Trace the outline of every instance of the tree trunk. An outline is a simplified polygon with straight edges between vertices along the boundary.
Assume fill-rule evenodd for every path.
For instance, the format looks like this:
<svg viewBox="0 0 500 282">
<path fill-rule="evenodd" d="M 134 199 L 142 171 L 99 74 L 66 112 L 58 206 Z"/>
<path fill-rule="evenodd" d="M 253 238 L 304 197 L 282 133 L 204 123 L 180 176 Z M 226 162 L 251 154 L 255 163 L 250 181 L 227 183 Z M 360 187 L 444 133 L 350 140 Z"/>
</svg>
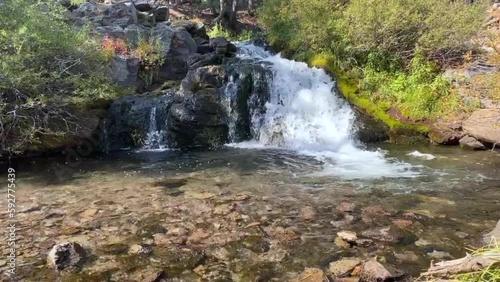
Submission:
<svg viewBox="0 0 500 282">
<path fill-rule="evenodd" d="M 215 22 L 222 25 L 223 27 L 231 30 L 235 30 L 236 24 L 236 20 L 237 0 L 220 0 L 220 12 L 219 16 L 215 19 Z"/>
</svg>

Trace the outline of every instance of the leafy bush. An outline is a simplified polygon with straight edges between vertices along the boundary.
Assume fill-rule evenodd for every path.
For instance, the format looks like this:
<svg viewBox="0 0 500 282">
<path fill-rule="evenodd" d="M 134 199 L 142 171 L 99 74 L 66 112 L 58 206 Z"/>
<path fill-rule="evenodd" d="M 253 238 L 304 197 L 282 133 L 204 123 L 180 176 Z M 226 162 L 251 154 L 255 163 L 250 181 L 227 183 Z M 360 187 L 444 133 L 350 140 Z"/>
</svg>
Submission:
<svg viewBox="0 0 500 282">
<path fill-rule="evenodd" d="M 120 93 L 119 89 L 112 85 L 105 74 L 106 60 L 99 40 L 90 36 L 88 30 L 70 25 L 67 18 L 68 10 L 52 1 L 20 0 L 7 0 L 0 10 L 0 151 L 21 151 L 28 144 L 35 142 L 40 135 L 60 135 L 64 131 L 54 130 L 53 121 L 66 122 L 73 112 L 70 108 L 86 108 L 99 100 L 114 98 Z"/>
<path fill-rule="evenodd" d="M 231 33 L 226 29 L 219 24 L 217 24 L 213 26 L 207 33 L 210 38 L 219 37 L 231 38 Z"/>
<path fill-rule="evenodd" d="M 382 71 L 376 68 L 376 64 L 369 62 L 364 70 L 364 77 L 361 83 L 362 88 L 373 102 L 388 102 L 397 106 L 407 118 L 417 120 L 432 117 L 436 117 L 454 109 L 457 101 L 451 94 L 448 81 L 439 73 L 437 67 L 434 63 L 425 61 L 423 54 L 419 54 L 412 59 L 409 71 L 402 71 L 392 72 Z"/>
<path fill-rule="evenodd" d="M 342 22 L 342 27 L 345 31 L 347 40 L 354 51 L 364 53 L 376 51 L 387 56 L 394 56 L 401 58 L 410 59 L 417 48 L 427 55 L 435 58 L 463 51 L 464 45 L 480 28 L 485 15 L 485 6 L 478 3 L 471 5 L 464 1 L 434 0 L 418 0 L 414 1 L 398 0 L 351 0 L 343 15 Z"/>
<path fill-rule="evenodd" d="M 297 59 L 310 62 L 312 65 L 324 67 L 334 72 L 341 72 L 354 79 L 361 81 L 360 85 L 375 105 L 396 104 L 407 117 L 412 119 L 433 118 L 456 106 L 458 98 L 451 94 L 450 86 L 440 74 L 440 64 L 460 59 L 472 48 L 471 39 L 480 29 L 485 14 L 486 1 L 474 1 L 474 5 L 463 1 L 435 0 L 313 0 L 309 1 L 295 0 L 267 0 L 259 10 L 259 22 L 266 27 L 267 36 L 270 43 Z"/>
<path fill-rule="evenodd" d="M 157 38 L 151 37 L 147 39 L 141 36 L 137 45 L 137 47 L 130 53 L 140 59 L 142 68 L 141 77 L 148 86 L 152 84 L 154 78 L 158 73 L 159 68 L 164 63 L 164 59 L 161 55 L 163 48 L 161 41 Z"/>
</svg>

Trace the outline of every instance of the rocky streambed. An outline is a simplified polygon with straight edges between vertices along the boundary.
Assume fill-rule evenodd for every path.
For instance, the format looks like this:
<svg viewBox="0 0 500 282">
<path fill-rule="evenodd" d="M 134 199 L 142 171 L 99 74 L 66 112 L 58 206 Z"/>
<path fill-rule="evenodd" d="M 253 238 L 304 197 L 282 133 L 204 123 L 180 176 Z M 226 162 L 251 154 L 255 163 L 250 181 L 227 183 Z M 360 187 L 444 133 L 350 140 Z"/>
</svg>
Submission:
<svg viewBox="0 0 500 282">
<path fill-rule="evenodd" d="M 419 148 L 424 153 L 433 153 L 435 160 L 425 160 L 405 155 L 416 148 L 390 147 L 400 152 L 399 157 L 417 166 L 425 166 L 428 170 L 416 178 L 361 180 L 313 176 L 322 165 L 317 160 L 284 151 L 266 150 L 227 149 L 209 152 L 185 153 L 174 151 L 152 152 L 127 152 L 93 156 L 83 160 L 77 168 L 55 175 L 52 166 L 64 166 L 64 158 L 34 159 L 10 165 L 19 168 L 17 198 L 17 280 L 22 281 L 328 281 L 359 281 L 384 281 L 390 277 L 405 281 L 413 280 L 434 261 L 462 257 L 469 246 L 477 246 L 483 233 L 492 229 L 500 215 L 498 201 L 499 163 L 495 161 L 485 162 L 486 154 L 476 152 L 466 156 L 457 155 L 454 151 Z M 8 227 L 7 212 L 1 211 L 0 227 L 3 233 Z M 2 259 L 0 265 L 3 271 L 7 270 L 6 260 Z M 7 256 L 8 249 L 2 249 L 2 255 Z M 2 207 L 7 201 L 2 197 Z"/>
</svg>

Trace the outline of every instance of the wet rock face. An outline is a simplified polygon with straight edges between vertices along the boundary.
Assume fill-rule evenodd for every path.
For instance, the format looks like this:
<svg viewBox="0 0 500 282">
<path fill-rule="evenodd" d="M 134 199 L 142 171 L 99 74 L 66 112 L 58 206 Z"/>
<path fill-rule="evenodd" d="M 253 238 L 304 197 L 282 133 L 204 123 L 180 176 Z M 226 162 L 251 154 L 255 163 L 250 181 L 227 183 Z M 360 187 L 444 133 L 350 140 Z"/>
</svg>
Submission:
<svg viewBox="0 0 500 282">
<path fill-rule="evenodd" d="M 384 123 L 354 107 L 355 111 L 355 115 L 354 124 L 355 137 L 360 141 L 364 143 L 370 143 L 383 142 L 389 140 L 389 128 Z"/>
<path fill-rule="evenodd" d="M 460 125 L 456 124 L 441 123 L 437 123 L 430 127 L 429 134 L 429 138 L 433 144 L 442 145 L 458 145 L 460 140 L 463 135 L 461 131 L 462 127 Z"/>
<path fill-rule="evenodd" d="M 466 136 L 462 138 L 461 138 L 459 142 L 461 147 L 465 149 L 472 150 L 486 150 L 486 147 L 480 142 L 475 138 L 470 136 Z"/>
<path fill-rule="evenodd" d="M 111 104 L 106 120 L 107 138 L 107 144 L 103 144 L 107 150 L 114 150 L 132 147 L 140 147 L 147 134 L 152 128 L 156 128 L 156 130 L 163 140 L 168 140 L 167 123 L 168 113 L 174 100 L 174 93 L 168 93 L 160 96 L 127 96 L 119 98 Z M 151 120 L 153 108 L 154 110 L 154 121 Z"/>
<path fill-rule="evenodd" d="M 80 244 L 72 242 L 66 242 L 54 246 L 49 253 L 47 260 L 49 265 L 57 270 L 61 270 L 70 267 L 75 267 L 80 266 L 84 261 L 86 257 L 86 252 Z"/>
<path fill-rule="evenodd" d="M 500 143 L 500 110 L 494 109 L 480 109 L 482 110 L 475 111 L 468 120 L 465 121 L 463 126 L 466 133 L 472 136 L 482 142 L 489 144 L 493 144 Z"/>
<path fill-rule="evenodd" d="M 239 141 L 251 138 L 251 117 L 258 113 L 263 113 L 265 102 L 269 100 L 268 79 L 270 75 L 268 70 L 257 63 L 246 60 L 232 59 L 222 66 L 202 66 L 221 60 L 221 55 L 213 54 L 206 54 L 191 58 L 193 70 L 189 71 L 186 77 L 181 83 L 181 89 L 177 95 L 177 99 L 170 112 L 169 129 L 175 146 L 182 149 L 203 148 L 209 148 L 218 147 L 230 141 Z M 200 65 L 196 69 L 195 65 Z"/>
<path fill-rule="evenodd" d="M 174 144 L 177 148 L 188 149 L 214 147 L 220 146 L 226 143 L 228 128 L 223 118 L 224 114 L 224 110 L 219 102 L 220 102 L 218 90 L 213 88 L 206 88 L 193 93 L 186 94 L 182 103 L 177 103 L 173 105 L 170 113 L 169 130 L 173 136 Z"/>
</svg>

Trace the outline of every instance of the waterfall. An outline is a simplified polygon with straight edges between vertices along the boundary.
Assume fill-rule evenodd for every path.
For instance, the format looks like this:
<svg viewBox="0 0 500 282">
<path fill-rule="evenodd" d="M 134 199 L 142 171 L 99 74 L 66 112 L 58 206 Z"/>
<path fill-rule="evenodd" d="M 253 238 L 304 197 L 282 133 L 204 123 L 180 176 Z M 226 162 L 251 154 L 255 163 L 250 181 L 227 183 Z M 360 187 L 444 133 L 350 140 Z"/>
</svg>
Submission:
<svg viewBox="0 0 500 282">
<path fill-rule="evenodd" d="M 413 177 L 418 175 L 414 168 L 405 163 L 385 158 L 383 153 L 379 151 L 367 151 L 359 148 L 352 137 L 354 114 L 349 105 L 335 93 L 336 89 L 335 83 L 330 76 L 320 69 L 307 67 L 307 64 L 285 59 L 279 55 L 273 55 L 267 52 L 263 48 L 252 45 L 240 45 L 239 58 L 252 58 L 260 61 L 272 70 L 272 78 L 270 85 L 271 94 L 265 106 L 265 111 L 252 118 L 253 141 L 234 145 L 241 147 L 278 147 L 283 149 L 292 150 L 300 154 L 312 156 L 325 163 L 323 174 L 334 175 L 349 178 L 407 177 Z"/>
<path fill-rule="evenodd" d="M 164 130 L 157 130 L 156 112 L 157 108 L 156 107 L 152 107 L 149 118 L 149 129 L 145 138 L 143 141 L 143 145 L 142 150 L 154 150 L 156 149 L 163 150 L 167 148 L 165 139 L 166 134 Z"/>
</svg>

